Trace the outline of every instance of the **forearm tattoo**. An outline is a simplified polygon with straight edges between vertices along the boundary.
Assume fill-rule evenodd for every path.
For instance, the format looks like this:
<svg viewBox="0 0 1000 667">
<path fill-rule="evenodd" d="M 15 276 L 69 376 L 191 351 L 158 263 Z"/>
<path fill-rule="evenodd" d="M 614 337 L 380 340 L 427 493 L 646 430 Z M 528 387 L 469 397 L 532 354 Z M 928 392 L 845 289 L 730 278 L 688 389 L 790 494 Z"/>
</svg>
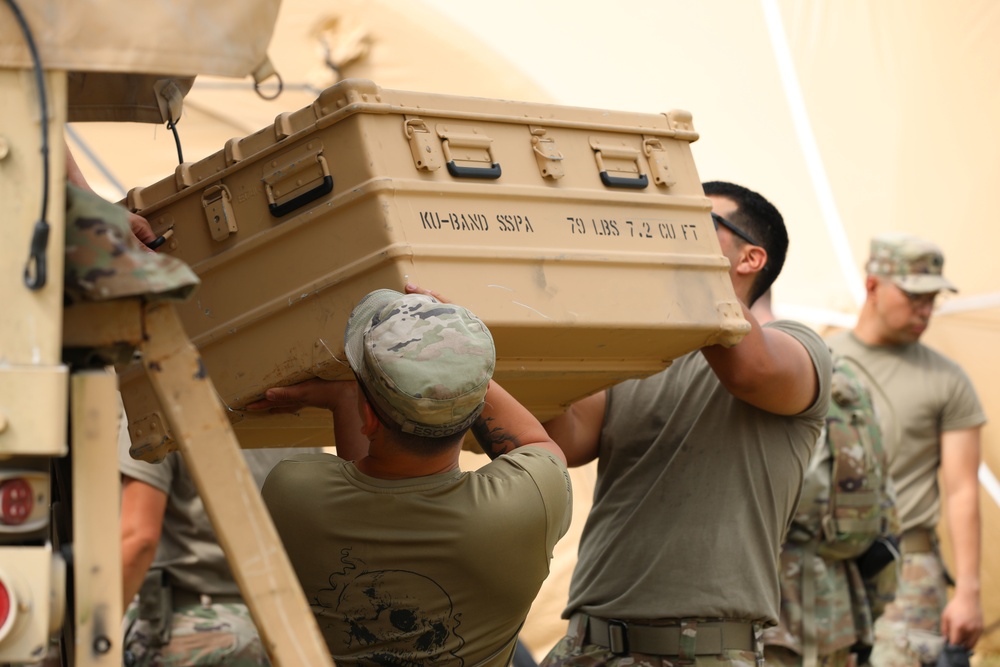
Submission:
<svg viewBox="0 0 1000 667">
<path fill-rule="evenodd" d="M 516 437 L 507 433 L 502 426 L 492 426 L 493 418 L 489 417 L 481 417 L 476 419 L 471 428 L 473 434 L 483 450 L 491 459 L 495 459 L 501 455 L 519 447 L 520 443 Z"/>
</svg>

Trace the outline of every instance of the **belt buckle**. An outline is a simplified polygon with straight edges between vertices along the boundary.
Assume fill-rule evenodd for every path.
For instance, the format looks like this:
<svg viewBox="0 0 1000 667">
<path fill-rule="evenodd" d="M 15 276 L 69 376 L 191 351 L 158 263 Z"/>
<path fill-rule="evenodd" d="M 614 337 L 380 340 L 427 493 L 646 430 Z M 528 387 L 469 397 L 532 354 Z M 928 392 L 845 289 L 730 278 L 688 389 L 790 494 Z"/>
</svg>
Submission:
<svg viewBox="0 0 1000 667">
<path fill-rule="evenodd" d="M 630 653 L 628 635 L 628 627 L 625 621 L 616 619 L 607 619 L 609 650 L 616 655 L 626 655 Z"/>
</svg>

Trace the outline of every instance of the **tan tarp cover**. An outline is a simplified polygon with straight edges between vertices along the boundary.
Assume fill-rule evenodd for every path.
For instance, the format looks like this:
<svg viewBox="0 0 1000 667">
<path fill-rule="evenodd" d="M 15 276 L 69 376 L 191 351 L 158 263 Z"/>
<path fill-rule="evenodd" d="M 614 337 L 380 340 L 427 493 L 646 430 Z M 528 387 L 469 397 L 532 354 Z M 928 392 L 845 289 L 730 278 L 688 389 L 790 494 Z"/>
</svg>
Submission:
<svg viewBox="0 0 1000 667">
<path fill-rule="evenodd" d="M 281 0 L 16 0 L 31 30 L 45 69 L 181 75 L 211 74 L 229 77 L 245 77 L 264 61 Z M 0 66 L 25 68 L 33 65 L 21 31 L 6 3 L 0 11 Z"/>
<path fill-rule="evenodd" d="M 648 112 L 689 109 L 702 139 L 692 147 L 702 178 L 732 180 L 766 193 L 786 215 L 792 239 L 791 256 L 774 290 L 777 314 L 804 320 L 822 332 L 854 322 L 861 295 L 861 269 L 872 233 L 901 229 L 933 239 L 946 250 L 946 274 L 962 291 L 942 303 L 925 340 L 962 364 L 977 386 L 991 421 L 984 430 L 982 479 L 983 549 L 983 599 L 987 630 L 978 652 L 1000 651 L 1000 560 L 991 555 L 1000 547 L 1000 488 L 995 479 L 1000 470 L 1000 353 L 1000 272 L 995 256 L 1000 240 L 991 195 L 1000 179 L 1000 87 L 995 86 L 1000 60 L 1000 6 L 989 0 L 934 2 L 847 0 L 715 0 L 698 4 L 679 0 L 645 0 L 614 6 L 565 0 L 510 0 L 500 3 L 435 0 L 308 3 L 301 0 L 284 0 L 270 54 L 287 87 L 278 102 L 259 101 L 248 86 L 199 78 L 188 97 L 179 127 L 187 161 L 218 151 L 226 139 L 255 132 L 282 111 L 300 108 L 339 75 L 371 78 L 382 86 Z M 159 180 L 177 164 L 171 136 L 162 127 L 74 125 L 81 165 L 109 198 L 120 198 L 126 188 Z M 525 626 L 523 638 L 540 655 L 558 638 L 564 626 L 559 617 L 592 487 L 593 467 L 574 471 L 577 507 L 571 534 L 558 545 L 553 570 Z"/>
<path fill-rule="evenodd" d="M 132 2 L 125 0 L 22 0 L 17 4 L 36 49 L 35 55 L 44 69 L 68 70 L 68 117 L 70 121 L 93 121 L 162 123 L 180 118 L 183 96 L 189 91 L 196 75 L 205 74 L 241 78 L 251 74 L 259 81 L 272 74 L 266 52 L 281 0 L 220 0 L 209 2 L 190 0 L 161 0 L 150 2 Z M 8 6 L 0 14 L 0 67 L 29 68 L 36 66 L 23 27 Z"/>
</svg>

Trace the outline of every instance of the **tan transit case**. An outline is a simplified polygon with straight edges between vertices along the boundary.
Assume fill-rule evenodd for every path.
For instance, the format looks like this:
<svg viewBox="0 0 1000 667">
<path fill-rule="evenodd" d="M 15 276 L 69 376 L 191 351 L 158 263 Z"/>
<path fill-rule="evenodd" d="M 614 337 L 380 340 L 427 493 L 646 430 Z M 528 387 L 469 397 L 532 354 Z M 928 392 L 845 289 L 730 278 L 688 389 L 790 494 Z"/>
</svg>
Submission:
<svg viewBox="0 0 1000 667">
<path fill-rule="evenodd" d="M 308 411 L 299 416 L 265 416 L 240 410 L 269 387 L 316 377 L 350 379 L 341 341 L 347 317 L 359 297 L 376 288 L 402 289 L 408 281 L 437 291 L 472 310 L 489 325 L 498 347 L 497 380 L 541 419 L 557 414 L 573 401 L 622 380 L 657 373 L 677 357 L 711 342 L 735 344 L 748 330 L 735 297 L 690 150 L 697 137 L 689 113 L 643 114 L 382 89 L 368 80 L 346 80 L 323 91 L 311 106 L 279 115 L 272 124 L 249 136 L 229 140 L 222 150 L 198 162 L 181 164 L 172 177 L 129 191 L 126 205 L 148 218 L 157 233 L 170 236 L 162 249 L 188 262 L 203 282 L 192 298 L 177 307 L 244 447 L 326 445 L 333 443 L 329 412 Z M 167 430 L 157 401 L 140 368 L 134 365 L 123 371 L 122 391 L 130 423 L 134 456 L 154 459 Z"/>
</svg>

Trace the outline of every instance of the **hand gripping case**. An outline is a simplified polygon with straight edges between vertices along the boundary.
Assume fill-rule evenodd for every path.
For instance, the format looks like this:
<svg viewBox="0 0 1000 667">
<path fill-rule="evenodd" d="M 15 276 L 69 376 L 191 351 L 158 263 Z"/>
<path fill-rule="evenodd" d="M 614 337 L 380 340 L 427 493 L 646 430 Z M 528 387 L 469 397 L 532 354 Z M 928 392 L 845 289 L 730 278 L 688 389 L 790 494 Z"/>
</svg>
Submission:
<svg viewBox="0 0 1000 667">
<path fill-rule="evenodd" d="M 625 379 L 655 374 L 681 355 L 710 343 L 735 344 L 749 330 L 733 290 L 689 147 L 697 137 L 689 113 L 643 114 L 382 89 L 368 80 L 346 80 L 323 91 L 310 107 L 280 114 L 270 127 L 227 142 L 222 150 L 198 162 L 180 164 L 173 176 L 128 192 L 127 207 L 145 216 L 168 240 L 161 250 L 187 261 L 203 282 L 192 298 L 177 308 L 245 447 L 331 445 L 331 416 L 317 409 L 294 416 L 262 415 L 241 410 L 267 388 L 315 377 L 351 379 L 343 350 L 343 331 L 352 306 L 368 291 L 417 283 L 470 308 L 490 326 L 498 351 L 496 379 L 542 420 L 557 414 L 573 401 Z M 139 367 L 123 371 L 122 388 L 135 455 L 147 459 L 167 434 L 158 404 Z"/>
</svg>

